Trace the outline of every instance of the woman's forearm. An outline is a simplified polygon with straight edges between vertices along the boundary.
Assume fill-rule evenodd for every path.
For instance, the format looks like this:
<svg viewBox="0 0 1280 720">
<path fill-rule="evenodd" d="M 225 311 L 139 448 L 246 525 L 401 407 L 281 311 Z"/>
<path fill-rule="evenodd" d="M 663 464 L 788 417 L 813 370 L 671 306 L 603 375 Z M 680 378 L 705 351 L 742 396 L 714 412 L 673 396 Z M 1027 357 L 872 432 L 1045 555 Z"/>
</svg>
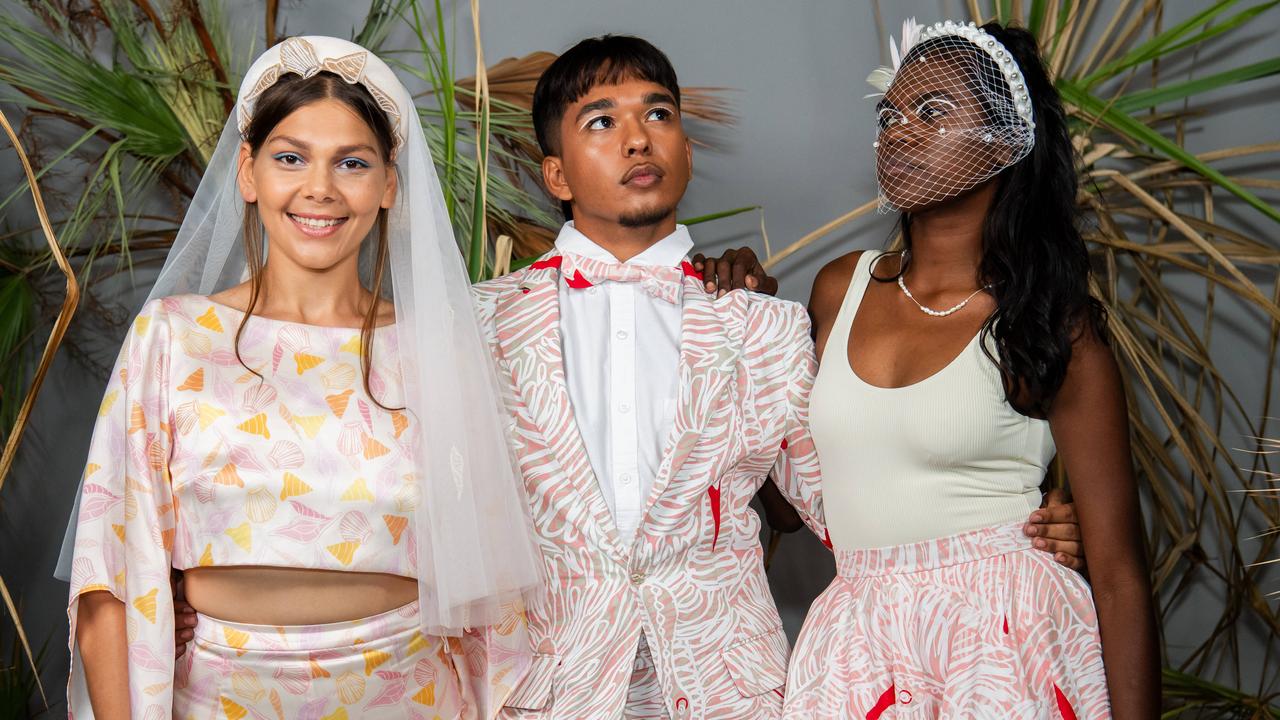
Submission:
<svg viewBox="0 0 1280 720">
<path fill-rule="evenodd" d="M 76 640 L 83 664 L 86 682 L 94 715 L 97 720 L 127 720 L 130 716 L 130 705 L 127 664 L 127 647 L 124 604 L 107 591 L 94 591 L 80 597 L 77 610 Z"/>
<path fill-rule="evenodd" d="M 1158 655 L 1158 641 L 1148 583 L 1141 577 L 1113 581 L 1098 578 L 1095 567 L 1093 593 L 1098 614 L 1103 656 L 1113 715 L 1116 720 L 1150 720 L 1158 717 L 1160 709 L 1160 665 Z"/>
</svg>

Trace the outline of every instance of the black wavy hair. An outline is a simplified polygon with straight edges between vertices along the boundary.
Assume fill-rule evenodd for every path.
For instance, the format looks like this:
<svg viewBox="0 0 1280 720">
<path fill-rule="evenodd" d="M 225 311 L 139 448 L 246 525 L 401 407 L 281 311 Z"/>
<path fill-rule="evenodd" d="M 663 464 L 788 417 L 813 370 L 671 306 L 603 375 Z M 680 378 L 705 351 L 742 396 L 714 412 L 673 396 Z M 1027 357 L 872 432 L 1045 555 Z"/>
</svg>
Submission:
<svg viewBox="0 0 1280 720">
<path fill-rule="evenodd" d="M 598 85 L 638 79 L 660 85 L 671 94 L 678 108 L 681 100 L 676 73 L 668 57 L 659 49 L 644 39 L 625 35 L 605 35 L 582 40 L 553 61 L 541 75 L 536 85 L 532 105 L 532 115 L 536 137 L 542 154 L 557 157 L 561 148 L 558 127 L 567 108 Z M 566 219 L 572 219 L 570 203 L 562 202 L 561 207 Z"/>
<path fill-rule="evenodd" d="M 1090 267 L 1088 253 L 1079 229 L 1080 218 L 1076 203 L 1079 180 L 1065 112 L 1059 96 L 1045 68 L 1034 35 L 1024 29 L 991 23 L 981 27 L 1010 52 L 1020 69 L 1031 99 L 1036 123 L 1034 148 L 1027 156 L 992 179 L 998 185 L 983 227 L 979 283 L 989 286 L 997 306 L 982 328 L 984 351 L 1001 370 L 1009 403 L 1022 414 L 1045 417 L 1062 384 L 1072 355 L 1072 343 L 1086 331 L 1107 342 L 1105 307 L 1089 294 Z M 910 265 L 911 213 L 902 213 L 900 227 L 906 249 L 900 273 Z M 972 57 L 985 72 L 1000 76 L 999 68 L 986 52 L 972 46 Z M 935 39 L 913 48 L 908 59 L 929 51 Z M 987 338 L 994 341 L 996 356 L 988 349 Z M 1009 89 L 1000 82 L 996 90 L 1007 95 Z"/>
</svg>

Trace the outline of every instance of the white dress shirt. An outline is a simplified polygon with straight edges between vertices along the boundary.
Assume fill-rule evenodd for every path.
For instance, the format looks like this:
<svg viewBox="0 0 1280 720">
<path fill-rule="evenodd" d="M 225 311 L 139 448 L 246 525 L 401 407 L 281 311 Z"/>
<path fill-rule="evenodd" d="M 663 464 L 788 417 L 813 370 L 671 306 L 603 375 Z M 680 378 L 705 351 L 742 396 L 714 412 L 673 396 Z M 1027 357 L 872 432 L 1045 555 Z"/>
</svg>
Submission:
<svg viewBox="0 0 1280 720">
<path fill-rule="evenodd" d="M 586 289 L 569 288 L 562 277 L 559 289 L 562 346 L 568 390 L 576 421 L 593 469 L 623 541 L 629 543 L 644 516 L 675 413 L 678 392 L 681 307 L 649 295 L 636 283 L 603 282 Z M 686 227 L 680 224 L 675 231 L 626 263 L 676 268 L 694 246 Z M 564 225 L 555 243 L 557 250 L 608 263 L 618 263 L 617 258 L 577 230 L 571 220 Z"/>
</svg>

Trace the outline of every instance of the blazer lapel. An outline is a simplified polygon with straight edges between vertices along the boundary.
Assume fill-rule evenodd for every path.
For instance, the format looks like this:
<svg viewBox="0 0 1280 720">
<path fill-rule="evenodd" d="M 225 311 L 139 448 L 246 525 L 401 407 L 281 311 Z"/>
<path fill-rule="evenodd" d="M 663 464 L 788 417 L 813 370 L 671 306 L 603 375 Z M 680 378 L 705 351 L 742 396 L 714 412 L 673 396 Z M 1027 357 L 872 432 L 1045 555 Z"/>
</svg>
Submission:
<svg viewBox="0 0 1280 720">
<path fill-rule="evenodd" d="M 520 290 L 500 300 L 497 307 L 498 341 L 504 358 L 511 369 L 516 391 L 523 401 L 553 457 L 573 488 L 568 496 L 580 499 L 600 530 L 604 548 L 620 560 L 624 558 L 616 525 L 600 489 L 575 418 L 565 378 L 558 289 L 560 255 L 553 251 L 533 264 L 521 284 Z"/>
<path fill-rule="evenodd" d="M 722 389 L 734 377 L 740 342 L 731 337 L 730 314 L 716 311 L 718 303 L 732 304 L 740 299 L 729 295 L 717 302 L 703 289 L 701 280 L 695 276 L 683 279 L 679 393 L 674 421 L 667 440 L 665 453 L 646 506 L 648 512 L 666 490 L 700 440 L 709 419 L 722 402 Z"/>
</svg>

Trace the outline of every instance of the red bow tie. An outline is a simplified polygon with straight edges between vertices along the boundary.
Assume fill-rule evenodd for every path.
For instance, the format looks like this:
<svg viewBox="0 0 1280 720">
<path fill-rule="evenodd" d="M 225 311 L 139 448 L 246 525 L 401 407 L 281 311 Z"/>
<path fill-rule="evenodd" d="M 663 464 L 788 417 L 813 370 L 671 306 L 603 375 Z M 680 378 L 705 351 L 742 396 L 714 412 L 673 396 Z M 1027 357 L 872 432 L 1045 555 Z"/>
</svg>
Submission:
<svg viewBox="0 0 1280 720">
<path fill-rule="evenodd" d="M 533 263 L 532 269 L 554 268 L 559 269 L 569 287 L 575 289 L 589 288 L 606 281 L 639 283 L 642 289 L 653 297 L 678 305 L 684 276 L 689 276 L 701 280 L 701 276 L 688 261 L 682 261 L 679 267 L 668 267 L 636 264 L 610 263 L 567 253 Z"/>
</svg>

